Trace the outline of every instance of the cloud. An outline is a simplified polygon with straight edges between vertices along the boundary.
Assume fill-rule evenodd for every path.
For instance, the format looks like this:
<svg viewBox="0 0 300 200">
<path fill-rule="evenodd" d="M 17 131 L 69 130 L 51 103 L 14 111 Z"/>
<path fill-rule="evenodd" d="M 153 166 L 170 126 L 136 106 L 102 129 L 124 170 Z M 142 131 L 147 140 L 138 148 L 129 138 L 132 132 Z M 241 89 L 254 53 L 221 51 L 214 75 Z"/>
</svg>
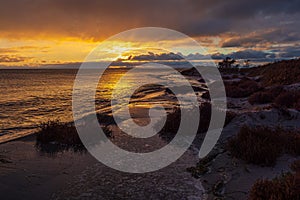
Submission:
<svg viewBox="0 0 300 200">
<path fill-rule="evenodd" d="M 267 46 L 267 44 L 283 43 L 287 43 L 291 42 L 300 41 L 300 37 L 298 32 L 296 30 L 286 31 L 282 29 L 277 29 L 273 30 L 266 30 L 259 32 L 254 32 L 244 35 L 235 37 L 223 43 L 222 46 L 223 48 L 232 47 L 244 47 L 249 48 L 259 46 L 263 46 L 261 45 Z"/>
<path fill-rule="evenodd" d="M 225 59 L 223 58 L 230 57 L 236 59 L 243 59 L 264 60 L 271 60 L 275 58 L 276 54 L 272 52 L 259 51 L 253 50 L 244 50 L 242 51 L 238 51 L 226 54 L 217 53 L 215 54 L 209 55 L 205 55 L 197 53 L 192 54 L 184 55 L 180 53 L 172 53 L 174 52 L 157 54 L 150 52 L 147 53 L 149 54 L 143 54 L 135 56 L 129 56 L 128 59 L 118 60 L 121 61 L 185 61 L 189 60 L 193 61 L 198 60 L 210 60 L 208 59 L 216 60 Z"/>
<path fill-rule="evenodd" d="M 168 53 L 166 53 L 156 54 L 152 52 L 148 52 L 148 54 L 144 54 L 133 56 L 129 56 L 127 60 L 134 61 L 157 61 L 166 60 L 164 61 L 173 60 L 171 61 L 179 60 L 183 60 L 183 58 L 180 54 L 176 54 L 172 52 Z"/>
<path fill-rule="evenodd" d="M 282 50 L 283 51 L 279 53 L 279 57 L 284 58 L 296 58 L 300 57 L 300 47 L 295 46 L 293 47 L 288 47 Z"/>
<path fill-rule="evenodd" d="M 276 59 L 276 54 L 272 52 L 268 52 L 252 50 L 245 50 L 241 51 L 238 51 L 227 54 L 219 54 L 221 53 L 213 54 L 211 57 L 216 60 L 220 60 L 225 58 L 228 57 L 238 60 L 244 60 L 248 59 L 252 61 L 260 61 L 265 62 L 274 61 L 275 57 Z"/>
<path fill-rule="evenodd" d="M 219 43 L 209 42 L 204 44 L 212 46 L 214 52 L 219 51 L 219 47 L 228 48 L 232 51 L 249 49 L 274 51 L 278 48 L 277 56 L 291 56 L 300 53 L 295 49 L 280 49 L 283 45 L 300 44 L 300 0 L 294 0 L 285 1 L 279 0 L 209 0 L 154 0 L 150 1 L 132 0 L 84 0 L 24 0 L 20 1 L 6 0 L 0 0 L 0 38 L 19 39 L 27 38 L 38 40 L 45 37 L 49 39 L 73 38 L 87 40 L 100 41 L 119 32 L 133 28 L 149 26 L 175 29 L 195 38 L 217 36 L 221 38 Z M 260 59 L 270 59 L 276 56 L 272 53 L 261 52 L 235 52 L 231 56 L 244 57 L 248 55 Z M 146 55 L 146 57 L 137 57 L 134 59 L 174 59 L 173 55 Z M 14 54 L 19 53 L 21 49 L 14 50 L 1 48 L 0 53 L 9 53 Z M 203 59 L 203 55 L 196 55 L 192 54 L 188 57 L 197 60 Z M 212 58 L 220 58 L 223 54 L 214 54 Z"/>
<path fill-rule="evenodd" d="M 228 56 L 233 58 L 236 59 L 264 59 L 275 58 L 275 54 L 273 53 L 269 53 L 262 51 L 249 50 L 245 50 L 243 51 L 239 51 L 228 54 Z"/>
<path fill-rule="evenodd" d="M 14 63 L 23 62 L 28 60 L 32 58 L 33 57 L 25 57 L 14 55 L 0 55 L 0 63 Z"/>
<path fill-rule="evenodd" d="M 300 8 L 300 4 L 298 0 L 283 1 L 281 0 L 230 0 L 226 1 L 216 0 L 207 1 L 201 0 L 154 0 L 150 1 L 130 0 L 126 1 L 120 0 L 111 1 L 107 0 L 88 0 L 84 1 L 78 0 L 44 0 L 18 1 L 0 0 L 1 5 L 0 10 L 0 26 L 2 27 L 0 34 L 2 34 L 22 37 L 28 35 L 41 35 L 55 36 L 59 35 L 73 37 L 101 39 L 105 38 L 113 34 L 132 28 L 147 26 L 154 26 L 170 28 L 186 33 L 192 36 L 205 35 L 217 35 L 228 32 L 247 32 L 256 30 L 262 28 L 278 27 L 281 22 L 291 17 L 289 21 L 296 22 L 299 17 Z"/>
</svg>

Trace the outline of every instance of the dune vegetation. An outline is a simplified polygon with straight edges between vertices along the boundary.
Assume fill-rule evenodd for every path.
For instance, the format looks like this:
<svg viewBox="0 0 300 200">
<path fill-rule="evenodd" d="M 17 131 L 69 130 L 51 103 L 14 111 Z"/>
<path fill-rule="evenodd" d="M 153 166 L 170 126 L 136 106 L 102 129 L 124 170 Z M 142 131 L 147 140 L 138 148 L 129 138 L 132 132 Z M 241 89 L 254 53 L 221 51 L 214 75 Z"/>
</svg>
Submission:
<svg viewBox="0 0 300 200">
<path fill-rule="evenodd" d="M 299 156 L 300 155 L 300 151 L 299 147 L 300 143 L 300 134 L 295 131 L 288 131 L 278 128 L 273 129 L 266 127 L 258 127 L 254 128 L 247 126 L 243 126 L 240 130 L 237 135 L 231 138 L 228 142 L 227 147 L 231 154 L 235 157 L 244 160 L 249 163 L 265 166 L 273 166 L 276 162 L 277 158 L 283 153 L 287 153 L 292 155 Z"/>
</svg>

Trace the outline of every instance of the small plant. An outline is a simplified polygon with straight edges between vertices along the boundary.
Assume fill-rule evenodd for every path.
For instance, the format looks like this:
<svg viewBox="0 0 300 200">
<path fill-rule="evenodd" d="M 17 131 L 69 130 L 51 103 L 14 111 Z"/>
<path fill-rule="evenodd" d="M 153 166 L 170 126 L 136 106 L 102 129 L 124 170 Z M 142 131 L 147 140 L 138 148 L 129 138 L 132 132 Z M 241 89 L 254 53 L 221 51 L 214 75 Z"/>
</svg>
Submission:
<svg viewBox="0 0 300 200">
<path fill-rule="evenodd" d="M 247 126 L 243 126 L 237 135 L 229 140 L 227 146 L 228 149 L 234 157 L 247 161 L 249 163 L 265 166 L 271 166 L 275 164 L 277 159 L 283 152 L 295 155 L 299 155 L 300 153 L 299 147 L 300 143 L 300 134 L 290 131 L 285 131 L 279 128 L 273 130 L 267 127 L 263 127 L 251 128 Z"/>
<path fill-rule="evenodd" d="M 281 200 L 285 199 L 292 200 L 296 200 L 300 199 L 300 178 L 300 160 L 295 160 L 291 165 L 291 169 L 295 172 L 293 173 L 288 173 L 282 174 L 282 175 L 271 180 L 261 179 L 257 180 L 252 187 L 250 191 L 249 200 L 266 200 L 264 199 Z"/>
<path fill-rule="evenodd" d="M 251 95 L 248 99 L 249 103 L 252 104 L 260 104 L 271 103 L 283 90 L 284 89 L 280 86 L 278 86 L 276 87 L 262 91 L 257 92 Z"/>
<path fill-rule="evenodd" d="M 298 104 L 300 97 L 300 92 L 290 91 L 286 91 L 284 92 L 283 92 L 275 99 L 274 104 L 276 107 L 283 108 L 293 108 L 297 109 L 299 105 Z"/>
<path fill-rule="evenodd" d="M 288 173 L 275 178 L 276 179 L 270 180 L 260 179 L 255 182 L 251 189 L 249 199 L 252 200 L 268 200 L 266 199 L 275 200 L 296 200 L 300 199 L 300 195 L 296 188 L 296 180 L 294 175 L 290 173 Z"/>
<path fill-rule="evenodd" d="M 300 160 L 295 160 L 290 166 L 291 169 L 295 172 L 300 172 Z"/>
<path fill-rule="evenodd" d="M 53 152 L 66 150 L 70 149 L 70 148 L 75 150 L 75 151 L 84 149 L 84 147 L 78 135 L 75 127 L 73 123 L 67 123 L 61 122 L 58 120 L 54 120 L 56 121 L 50 121 L 43 123 L 39 126 L 40 128 L 41 129 L 37 132 L 36 143 L 36 147 L 43 152 Z"/>
<path fill-rule="evenodd" d="M 253 80 L 246 78 L 244 78 L 239 81 L 229 82 L 225 82 L 225 87 L 227 96 L 229 97 L 236 98 L 240 98 L 247 97 L 252 94 L 260 90 L 261 90 L 261 88 L 257 82 Z"/>
<path fill-rule="evenodd" d="M 261 76 L 261 81 L 263 86 L 273 86 L 278 85 L 276 86 L 288 85 L 296 83 L 299 83 L 300 77 L 300 59 L 297 59 L 293 60 L 286 60 L 280 61 L 273 63 L 268 64 L 258 67 L 251 69 L 249 69 L 250 74 L 248 75 L 253 76 Z"/>
<path fill-rule="evenodd" d="M 49 121 L 45 123 L 43 123 L 39 126 L 40 130 L 37 132 L 36 141 L 36 148 L 42 152 L 51 153 L 55 153 L 64 151 L 68 150 L 72 150 L 76 152 L 79 151 L 85 151 L 85 148 L 80 138 L 74 125 L 74 123 L 69 123 L 61 122 L 58 120 L 54 120 L 56 121 Z M 105 133 L 108 137 L 112 136 L 109 128 L 105 127 L 103 129 Z"/>
</svg>

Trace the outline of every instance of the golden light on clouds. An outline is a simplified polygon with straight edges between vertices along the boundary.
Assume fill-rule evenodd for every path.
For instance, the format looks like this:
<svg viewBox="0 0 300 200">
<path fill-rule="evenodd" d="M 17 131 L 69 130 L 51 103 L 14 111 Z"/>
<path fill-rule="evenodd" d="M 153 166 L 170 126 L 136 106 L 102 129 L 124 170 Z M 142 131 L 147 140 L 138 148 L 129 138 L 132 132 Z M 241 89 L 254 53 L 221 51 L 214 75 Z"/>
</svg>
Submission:
<svg viewBox="0 0 300 200">
<path fill-rule="evenodd" d="M 220 50 L 217 46 L 220 42 L 220 37 L 210 37 L 194 38 L 204 47 L 202 52 L 196 52 L 200 49 L 192 49 L 191 41 L 180 38 L 171 38 L 167 40 L 160 40 L 160 38 L 144 38 L 136 35 L 128 38 L 121 38 L 117 40 L 97 41 L 87 39 L 86 40 L 75 38 L 55 38 L 31 39 L 15 39 L 13 40 L 4 38 L 0 39 L 0 54 L 0 66 L 22 66 L 35 67 L 47 65 L 73 63 L 81 63 L 91 51 L 96 50 L 97 52 L 97 57 L 89 61 L 106 61 L 125 60 L 131 56 L 134 56 L 151 52 L 157 54 L 168 52 L 158 47 L 166 47 L 176 53 L 180 52 L 185 55 L 196 53 L 205 54 L 219 52 Z M 102 48 L 98 50 L 97 46 L 101 44 Z"/>
</svg>

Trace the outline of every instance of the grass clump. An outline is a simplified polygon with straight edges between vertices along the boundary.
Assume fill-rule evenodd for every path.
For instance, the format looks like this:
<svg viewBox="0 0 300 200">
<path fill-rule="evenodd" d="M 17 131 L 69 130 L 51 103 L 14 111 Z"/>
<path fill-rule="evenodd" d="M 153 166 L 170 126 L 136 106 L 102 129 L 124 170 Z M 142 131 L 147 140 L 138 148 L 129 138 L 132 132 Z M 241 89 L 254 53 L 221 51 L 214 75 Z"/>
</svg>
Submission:
<svg viewBox="0 0 300 200">
<path fill-rule="evenodd" d="M 49 153 L 55 153 L 70 150 L 77 152 L 86 151 L 86 149 L 81 140 L 78 134 L 74 123 L 60 122 L 58 119 L 54 121 L 49 121 L 41 124 L 39 127 L 40 130 L 37 132 L 36 141 L 36 148 L 42 152 Z M 102 128 L 107 137 L 112 137 L 112 131 L 106 126 L 102 127 Z"/>
<path fill-rule="evenodd" d="M 299 107 L 300 100 L 299 102 L 300 96 L 300 92 L 298 91 L 284 91 L 278 96 L 277 97 L 274 101 L 274 105 L 277 107 L 282 108 L 294 108 L 300 110 Z"/>
<path fill-rule="evenodd" d="M 265 199 L 274 200 L 296 200 L 300 199 L 299 191 L 297 191 L 296 186 L 296 177 L 289 173 L 288 174 L 284 174 L 272 180 L 268 180 L 260 179 L 255 182 L 251 189 L 249 199 L 252 200 L 267 200 Z"/>
<path fill-rule="evenodd" d="M 260 90 L 261 90 L 261 88 L 257 82 L 253 80 L 246 78 L 244 78 L 239 81 L 229 82 L 225 82 L 225 87 L 227 96 L 229 97 L 236 98 L 240 98 L 247 97 L 252 94 Z"/>
<path fill-rule="evenodd" d="M 289 108 L 293 108 L 297 110 L 300 110 L 300 92 L 298 91 L 294 91 L 284 90 L 282 86 L 277 86 L 266 90 L 257 92 L 251 95 L 248 99 L 249 103 L 253 105 L 254 104 L 259 104 L 272 103 L 273 106 L 277 108 L 281 108 L 285 109 Z"/>
<path fill-rule="evenodd" d="M 252 187 L 250 191 L 249 200 L 263 200 L 267 199 L 274 200 L 284 200 L 282 199 L 296 200 L 300 199 L 300 160 L 296 160 L 291 166 L 291 169 L 295 172 L 293 173 L 288 173 L 282 174 L 282 175 L 271 180 L 261 179 L 257 180 Z"/>
<path fill-rule="evenodd" d="M 36 143 L 36 147 L 40 150 L 44 152 L 54 152 L 67 150 L 72 149 L 76 151 L 85 149 L 80 139 L 75 127 L 73 123 L 67 123 L 61 122 L 58 120 L 54 120 L 56 121 L 50 121 L 43 123 L 39 126 L 40 130 L 37 132 Z"/>
<path fill-rule="evenodd" d="M 253 105 L 254 104 L 260 104 L 271 103 L 283 90 L 282 86 L 278 86 L 276 87 L 262 91 L 257 92 L 251 95 L 248 99 L 249 103 Z"/>
<path fill-rule="evenodd" d="M 247 126 L 243 126 L 237 135 L 229 140 L 227 146 L 228 149 L 234 157 L 244 160 L 249 163 L 265 166 L 271 166 L 275 164 L 278 157 L 283 153 L 287 153 L 295 155 L 299 155 L 300 135 L 297 133 L 289 131 L 285 131 L 279 128 L 273 130 L 267 127 L 263 127 L 251 128 Z"/>
<path fill-rule="evenodd" d="M 262 78 L 261 82 L 263 86 L 288 85 L 296 83 L 298 83 L 300 79 L 300 59 L 296 59 L 294 60 L 287 60 L 279 61 L 274 63 L 270 63 L 265 65 L 250 69 L 249 72 L 250 72 L 249 76 L 261 76 Z"/>
</svg>

